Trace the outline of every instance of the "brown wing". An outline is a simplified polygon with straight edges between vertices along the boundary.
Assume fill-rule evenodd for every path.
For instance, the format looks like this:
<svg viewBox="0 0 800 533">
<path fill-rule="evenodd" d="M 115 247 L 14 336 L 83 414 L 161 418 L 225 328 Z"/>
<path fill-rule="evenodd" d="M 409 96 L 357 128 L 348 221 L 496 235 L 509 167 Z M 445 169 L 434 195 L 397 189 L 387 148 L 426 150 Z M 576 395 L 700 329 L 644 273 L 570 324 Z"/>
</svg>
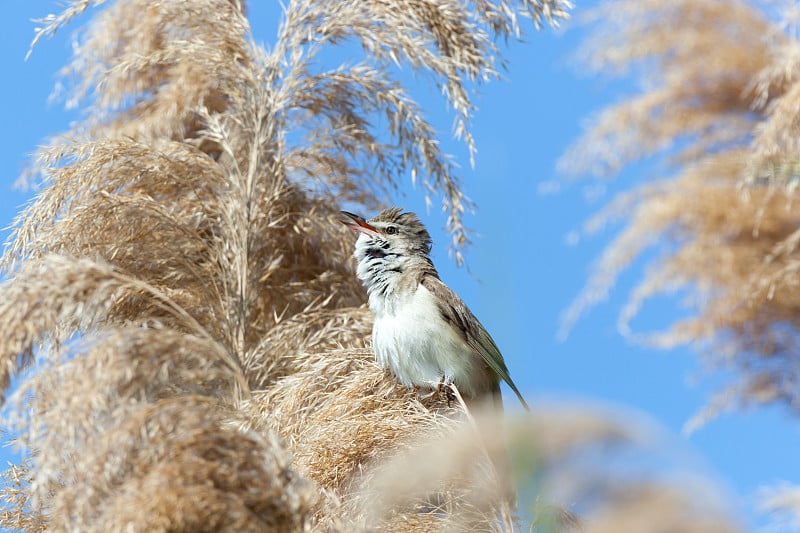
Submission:
<svg viewBox="0 0 800 533">
<path fill-rule="evenodd" d="M 424 275 L 421 280 L 422 285 L 434 295 L 439 303 L 440 311 L 444 319 L 452 325 L 461 335 L 467 345 L 480 355 L 486 364 L 494 373 L 495 383 L 499 383 L 499 379 L 504 380 L 515 393 L 524 407 L 529 410 L 528 405 L 511 378 L 501 353 L 490 335 L 457 294 L 444 284 L 439 278 L 432 275 Z"/>
</svg>

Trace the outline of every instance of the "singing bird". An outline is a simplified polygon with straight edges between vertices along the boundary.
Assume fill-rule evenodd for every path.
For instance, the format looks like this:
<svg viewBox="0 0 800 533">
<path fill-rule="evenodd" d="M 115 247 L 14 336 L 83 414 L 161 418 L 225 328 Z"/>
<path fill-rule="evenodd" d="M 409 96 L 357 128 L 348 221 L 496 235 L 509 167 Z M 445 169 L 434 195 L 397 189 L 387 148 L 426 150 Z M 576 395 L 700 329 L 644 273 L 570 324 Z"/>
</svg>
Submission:
<svg viewBox="0 0 800 533">
<path fill-rule="evenodd" d="M 516 394 L 523 406 L 528 410 L 528 405 L 512 380 L 501 353 L 490 335 L 457 294 L 441 281 L 430 257 L 432 242 L 428 232 L 416 214 L 397 208 L 389 208 L 368 220 L 358 215 L 344 211 L 346 226 L 359 233 L 354 255 L 358 261 L 357 275 L 367 289 L 370 308 L 375 317 L 372 334 L 373 346 L 378 363 L 392 372 L 403 385 L 449 390 L 449 385 L 454 384 L 465 398 L 482 398 L 490 395 L 500 404 L 500 380 L 505 381 Z"/>
</svg>

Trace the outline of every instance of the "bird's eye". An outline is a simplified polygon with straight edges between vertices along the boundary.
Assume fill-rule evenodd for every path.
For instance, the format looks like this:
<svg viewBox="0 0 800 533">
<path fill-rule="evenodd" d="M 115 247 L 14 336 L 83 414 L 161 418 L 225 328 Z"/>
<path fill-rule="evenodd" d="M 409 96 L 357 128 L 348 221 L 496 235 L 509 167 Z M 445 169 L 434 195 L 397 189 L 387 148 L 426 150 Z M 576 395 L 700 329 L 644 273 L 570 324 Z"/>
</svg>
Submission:
<svg viewBox="0 0 800 533">
<path fill-rule="evenodd" d="M 390 235 L 394 235 L 398 233 L 398 228 L 395 226 L 388 226 L 385 231 L 386 234 Z"/>
</svg>

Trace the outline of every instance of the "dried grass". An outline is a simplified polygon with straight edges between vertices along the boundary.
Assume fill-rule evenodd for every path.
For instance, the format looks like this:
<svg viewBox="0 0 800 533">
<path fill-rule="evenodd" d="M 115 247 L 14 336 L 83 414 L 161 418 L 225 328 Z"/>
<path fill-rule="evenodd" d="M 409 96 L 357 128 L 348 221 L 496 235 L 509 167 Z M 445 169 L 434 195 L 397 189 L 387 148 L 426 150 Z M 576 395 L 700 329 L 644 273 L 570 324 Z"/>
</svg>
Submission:
<svg viewBox="0 0 800 533">
<path fill-rule="evenodd" d="M 653 485 L 644 483 L 619 489 L 612 499 L 613 503 L 586 520 L 588 525 L 585 529 L 586 533 L 606 533 L 646 531 L 652 533 L 666 533 L 678 531 L 688 533 L 732 533 L 741 530 L 736 523 L 714 512 L 698 511 L 691 499 L 681 490 L 666 490 L 663 485 Z"/>
<path fill-rule="evenodd" d="M 666 176 L 624 192 L 587 226 L 591 232 L 614 220 L 623 220 L 623 229 L 602 255 L 583 293 L 565 315 L 565 331 L 588 308 L 606 297 L 621 271 L 647 250 L 656 249 L 656 258 L 620 315 L 620 330 L 637 340 L 668 347 L 689 341 L 702 349 L 711 364 L 734 369 L 737 378 L 695 422 L 699 423 L 723 409 L 749 404 L 782 403 L 796 409 L 798 393 L 795 357 L 800 316 L 798 285 L 798 205 L 797 173 L 800 96 L 796 61 L 800 44 L 797 38 L 798 12 L 794 3 L 693 1 L 623 0 L 606 3 L 596 15 L 593 35 L 585 45 L 583 58 L 597 71 L 633 74 L 643 88 L 638 94 L 602 111 L 561 162 L 565 170 L 584 174 L 613 175 L 637 161 L 658 158 L 667 159 Z M 645 302 L 657 295 L 685 294 L 686 316 L 661 333 L 638 333 L 629 325 Z"/>
</svg>

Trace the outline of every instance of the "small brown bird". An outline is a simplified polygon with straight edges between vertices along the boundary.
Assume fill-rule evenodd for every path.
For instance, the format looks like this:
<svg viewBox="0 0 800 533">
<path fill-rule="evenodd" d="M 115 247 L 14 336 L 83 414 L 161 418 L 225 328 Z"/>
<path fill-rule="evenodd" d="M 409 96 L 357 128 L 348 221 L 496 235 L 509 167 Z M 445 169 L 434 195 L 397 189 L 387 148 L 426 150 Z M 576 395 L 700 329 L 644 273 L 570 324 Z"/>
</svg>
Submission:
<svg viewBox="0 0 800 533">
<path fill-rule="evenodd" d="M 375 317 L 372 335 L 377 361 L 392 372 L 404 386 L 440 388 L 454 383 L 465 398 L 479 398 L 490 395 L 500 402 L 500 380 L 505 381 L 516 394 L 523 406 L 528 409 L 527 404 L 511 378 L 501 353 L 490 335 L 459 297 L 441 281 L 429 256 L 432 244 L 429 233 L 416 215 L 398 208 L 388 208 L 369 220 L 343 210 L 348 227 L 359 233 L 354 254 L 358 261 L 357 275 L 368 291 L 369 306 Z"/>
</svg>

